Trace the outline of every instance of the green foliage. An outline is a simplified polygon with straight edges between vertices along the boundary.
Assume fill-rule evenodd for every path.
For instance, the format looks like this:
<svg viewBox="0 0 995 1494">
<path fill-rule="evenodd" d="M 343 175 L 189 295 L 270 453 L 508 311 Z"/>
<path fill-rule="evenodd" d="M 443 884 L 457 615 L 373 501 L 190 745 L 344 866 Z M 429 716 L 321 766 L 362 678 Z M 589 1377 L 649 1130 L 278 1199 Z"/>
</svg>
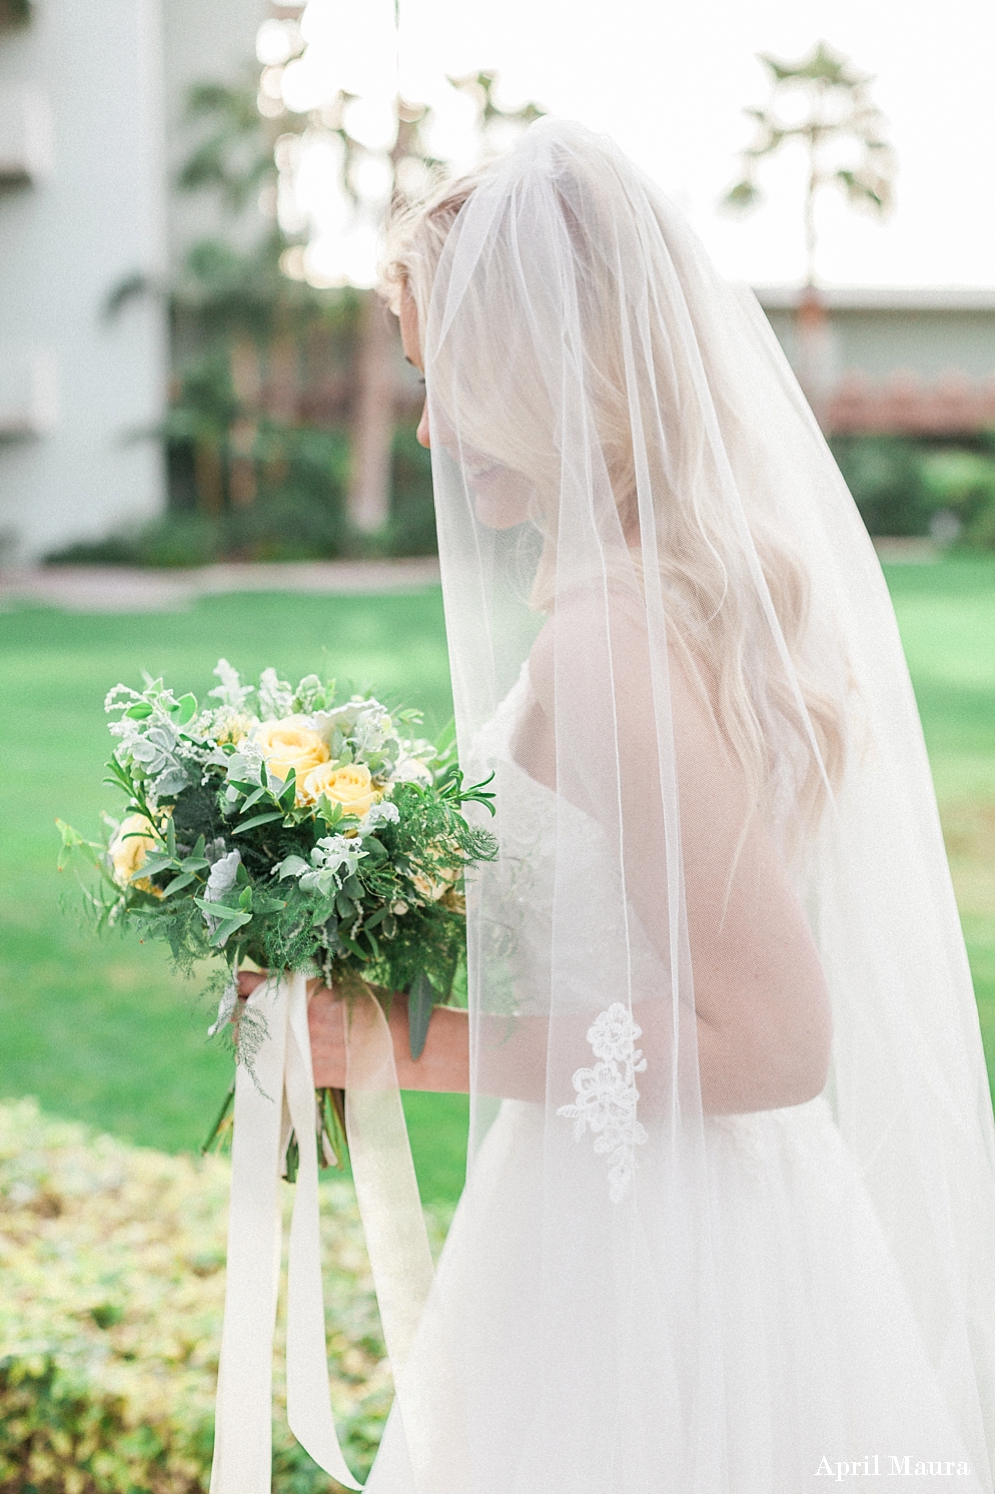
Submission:
<svg viewBox="0 0 995 1494">
<path fill-rule="evenodd" d="M 0 0 L 0 30 L 26 25 L 31 20 L 32 12 L 32 0 Z"/>
<path fill-rule="evenodd" d="M 932 501 L 922 477 L 923 445 L 901 436 L 876 435 L 831 438 L 832 451 L 871 535 L 906 536 L 927 535 L 933 510 L 941 505 Z"/>
<path fill-rule="evenodd" d="M 870 97 L 871 78 L 821 40 L 807 57 L 796 63 L 785 62 L 765 53 L 758 54 L 771 79 L 771 96 L 764 108 L 750 107 L 743 111 L 753 121 L 753 138 L 741 152 L 741 177 L 725 194 L 722 205 L 733 210 L 750 210 L 763 200 L 756 174 L 760 163 L 794 141 L 806 150 L 808 169 L 805 202 L 805 216 L 808 282 L 814 282 L 815 233 L 814 200 L 827 185 L 842 191 L 850 204 L 882 214 L 892 205 L 895 164 L 893 153 L 885 138 L 885 119 Z"/>
<path fill-rule="evenodd" d="M 946 449 L 927 453 L 922 460 L 922 478 L 925 489 L 936 508 L 949 510 L 961 523 L 960 543 L 968 547 L 991 550 L 995 549 L 995 452 Z"/>
<path fill-rule="evenodd" d="M 832 438 L 832 450 L 871 535 L 922 536 L 930 534 L 939 514 L 953 516 L 957 546 L 970 549 L 995 549 L 995 457 L 982 440 L 975 449 L 899 436 L 877 435 Z"/>
<path fill-rule="evenodd" d="M 273 134 L 257 108 L 257 78 L 253 67 L 242 80 L 231 83 L 208 81 L 195 84 L 187 94 L 187 118 L 190 123 L 206 125 L 206 129 L 178 173 L 177 184 L 182 191 L 218 190 L 224 202 L 237 213 L 267 184 L 275 182 L 276 170 L 273 154 Z"/>
<path fill-rule="evenodd" d="M 391 510 L 383 546 L 386 553 L 394 555 L 429 555 L 437 553 L 437 541 L 430 452 L 418 443 L 412 421 L 395 428 L 392 457 Z"/>
<path fill-rule="evenodd" d="M 286 561 L 368 556 L 433 555 L 437 549 L 430 454 L 418 445 L 409 423 L 395 429 L 391 513 L 385 533 L 363 541 L 349 531 L 345 515 L 345 493 L 349 456 L 348 437 L 344 430 L 285 426 L 260 421 L 253 444 L 259 460 L 259 491 L 251 507 L 225 506 L 219 514 L 179 507 L 147 524 L 125 526 L 102 539 L 76 542 L 49 552 L 45 563 L 164 568 L 192 567 L 226 561 Z M 206 428 L 211 417 L 207 402 L 197 410 L 176 406 L 166 427 L 180 445 L 194 427 Z M 226 451 L 227 433 L 222 429 L 216 437 Z"/>
<path fill-rule="evenodd" d="M 224 1295 L 225 1219 L 229 1172 L 223 1159 L 194 1160 L 141 1149 L 42 1116 L 32 1101 L 0 1105 L 0 1260 L 5 1286 L 0 1302 L 0 1492 L 44 1494 L 197 1494 L 208 1489 L 212 1442 L 213 1404 Z M 359 1217 L 350 1184 L 332 1180 L 321 1185 L 325 1299 L 333 1404 L 346 1455 L 362 1475 L 369 1469 L 390 1401 L 391 1387 Z M 316 1494 L 329 1488 L 328 1480 L 291 1436 L 285 1424 L 282 1305 L 275 1363 L 274 1488 L 287 1494 Z M 428 1219 L 437 1246 L 445 1215 Z"/>
</svg>

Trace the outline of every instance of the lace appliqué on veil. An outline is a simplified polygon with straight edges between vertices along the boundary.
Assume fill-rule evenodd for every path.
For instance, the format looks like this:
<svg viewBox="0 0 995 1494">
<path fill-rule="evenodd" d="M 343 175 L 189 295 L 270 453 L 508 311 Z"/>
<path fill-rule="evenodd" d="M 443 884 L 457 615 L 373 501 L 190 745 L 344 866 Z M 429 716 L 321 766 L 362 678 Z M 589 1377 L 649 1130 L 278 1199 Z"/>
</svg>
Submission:
<svg viewBox="0 0 995 1494">
<path fill-rule="evenodd" d="M 647 1133 L 636 1117 L 639 1095 L 634 1076 L 647 1069 L 647 1060 L 634 1044 L 642 1032 L 626 1006 L 618 1001 L 597 1017 L 586 1036 L 595 1056 L 601 1061 L 592 1068 L 579 1068 L 573 1075 L 576 1103 L 559 1107 L 557 1114 L 574 1120 L 574 1139 L 580 1141 L 588 1129 L 593 1134 L 595 1154 L 608 1154 L 610 1165 L 608 1176 L 611 1201 L 618 1202 L 629 1188 L 635 1169 L 635 1146 L 647 1142 Z"/>
</svg>

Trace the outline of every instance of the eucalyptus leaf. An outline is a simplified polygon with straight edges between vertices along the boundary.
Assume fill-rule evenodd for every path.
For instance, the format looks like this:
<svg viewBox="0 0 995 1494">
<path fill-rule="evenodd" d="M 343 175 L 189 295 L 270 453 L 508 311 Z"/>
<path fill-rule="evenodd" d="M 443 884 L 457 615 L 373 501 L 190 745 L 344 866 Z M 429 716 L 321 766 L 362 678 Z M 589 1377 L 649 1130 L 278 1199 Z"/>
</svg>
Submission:
<svg viewBox="0 0 995 1494">
<path fill-rule="evenodd" d="M 173 712 L 176 723 L 181 726 L 188 724 L 193 718 L 197 711 L 197 698 L 191 693 L 187 693 L 180 698 Z"/>
<path fill-rule="evenodd" d="M 277 820 L 282 820 L 283 816 L 282 810 L 274 810 L 260 814 L 240 823 L 232 832 L 233 836 L 241 835 L 258 826 Z"/>
<path fill-rule="evenodd" d="M 409 1030 L 409 1046 L 412 1059 L 417 1061 L 423 1052 L 433 1008 L 435 993 L 431 983 L 423 972 L 413 981 L 408 1000 Z"/>
<path fill-rule="evenodd" d="M 211 944 L 221 948 L 236 929 L 251 921 L 251 915 L 243 913 L 226 921 L 220 925 L 210 939 Z"/>
</svg>

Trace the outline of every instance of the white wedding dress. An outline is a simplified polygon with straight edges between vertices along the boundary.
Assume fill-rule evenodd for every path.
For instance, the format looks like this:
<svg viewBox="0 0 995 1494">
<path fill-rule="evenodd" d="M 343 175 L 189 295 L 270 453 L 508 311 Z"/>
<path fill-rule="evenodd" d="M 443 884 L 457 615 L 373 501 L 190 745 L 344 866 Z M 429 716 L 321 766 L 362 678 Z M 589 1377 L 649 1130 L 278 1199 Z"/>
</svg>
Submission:
<svg viewBox="0 0 995 1494">
<path fill-rule="evenodd" d="M 685 1304 L 668 1293 L 688 1248 L 682 1212 L 662 1198 L 643 1212 L 637 1275 L 644 1293 L 643 1338 L 624 1344 L 620 1373 L 629 1378 L 619 1424 L 604 1432 L 618 1447 L 615 1482 L 601 1494 L 702 1494 L 727 1485 L 739 1494 L 815 1494 L 835 1481 L 849 1488 L 880 1489 L 882 1479 L 906 1478 L 915 1490 L 989 1494 L 984 1447 L 966 1448 L 955 1430 L 889 1245 L 825 1095 L 788 1108 L 704 1117 L 713 1270 L 724 1285 L 713 1372 L 721 1387 L 706 1447 L 686 1440 L 700 1357 L 700 1343 L 686 1338 L 687 1366 L 672 1354 Z M 546 1110 L 541 1104 L 505 1099 L 471 1163 L 467 1187 L 449 1233 L 410 1369 L 419 1386 L 422 1476 L 414 1477 L 399 1413 L 392 1412 L 367 1488 L 371 1494 L 571 1494 L 586 1489 L 582 1434 L 553 1449 L 538 1431 L 534 1336 L 543 1317 L 536 1242 L 549 1249 L 544 1227 Z M 539 1014 L 549 1005 L 547 941 L 537 909 L 552 893 L 550 868 L 541 857 L 550 816 L 576 815 L 590 879 L 611 879 L 611 858 L 600 856 L 598 826 L 513 764 L 509 743 L 529 688 L 527 666 L 487 729 L 487 752 L 502 763 L 499 799 L 507 883 L 497 958 L 511 964 L 516 1006 Z M 564 1342 L 559 1387 L 540 1389 L 563 1397 L 564 1414 L 586 1399 L 579 1383 L 597 1372 L 596 1362 L 575 1360 Z M 589 1010 L 592 989 L 609 1009 L 617 972 L 590 963 L 577 975 L 580 1010 Z M 652 1335 L 667 1321 L 668 1362 L 659 1363 Z M 532 942 L 509 939 L 520 923 Z M 563 1270 L 569 1271 L 569 1238 L 563 1237 Z"/>
</svg>

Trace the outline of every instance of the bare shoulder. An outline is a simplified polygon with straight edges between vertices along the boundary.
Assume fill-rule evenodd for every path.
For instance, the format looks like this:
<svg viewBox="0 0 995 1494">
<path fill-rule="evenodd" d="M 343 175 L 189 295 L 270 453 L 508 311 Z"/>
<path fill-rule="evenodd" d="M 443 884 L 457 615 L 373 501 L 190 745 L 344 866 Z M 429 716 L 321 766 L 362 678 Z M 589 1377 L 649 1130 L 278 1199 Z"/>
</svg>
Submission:
<svg viewBox="0 0 995 1494">
<path fill-rule="evenodd" d="M 555 720 L 557 691 L 610 693 L 624 751 L 634 754 L 652 741 L 670 740 L 682 767 L 697 789 L 720 778 L 727 793 L 734 792 L 741 775 L 709 705 L 707 685 L 695 676 L 687 652 L 675 638 L 652 640 L 643 599 L 629 587 L 617 586 L 598 592 L 577 589 L 560 602 L 535 639 L 529 658 L 529 673 L 533 695 L 551 722 Z"/>
</svg>

